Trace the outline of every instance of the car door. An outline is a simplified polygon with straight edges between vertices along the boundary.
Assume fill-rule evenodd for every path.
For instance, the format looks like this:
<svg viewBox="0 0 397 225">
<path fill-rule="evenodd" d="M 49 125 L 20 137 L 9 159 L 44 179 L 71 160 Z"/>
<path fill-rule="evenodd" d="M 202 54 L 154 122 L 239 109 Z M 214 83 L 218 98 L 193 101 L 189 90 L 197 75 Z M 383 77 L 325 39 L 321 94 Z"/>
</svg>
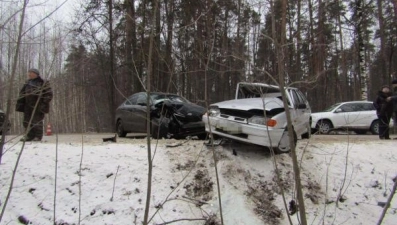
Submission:
<svg viewBox="0 0 397 225">
<path fill-rule="evenodd" d="M 310 120 L 311 114 L 311 110 L 310 105 L 306 97 L 300 90 L 296 89 L 296 92 L 299 98 L 300 105 L 299 110 L 301 110 L 301 116 L 303 131 L 302 131 L 303 133 L 310 132 L 311 121 Z M 303 107 L 303 103 L 304 105 L 306 107 Z"/>
<path fill-rule="evenodd" d="M 131 119 L 132 121 L 133 131 L 139 133 L 146 133 L 146 120 L 147 104 L 147 97 L 146 93 L 142 93 L 139 93 L 136 104 L 134 105 L 132 113 L 132 117 Z"/>
<path fill-rule="evenodd" d="M 334 128 L 346 128 L 351 127 L 352 123 L 354 120 L 355 115 L 353 115 L 354 109 L 354 103 L 345 103 L 334 109 L 332 119 L 333 124 Z"/>
<path fill-rule="evenodd" d="M 363 129 L 369 129 L 372 123 L 376 118 L 377 120 L 376 111 L 372 103 L 373 102 L 365 102 L 361 103 L 358 103 L 357 106 L 357 111 L 361 112 L 357 115 L 358 122 L 354 125 L 358 128 Z"/>
<path fill-rule="evenodd" d="M 118 110 L 119 116 L 117 117 L 121 118 L 123 125 L 124 129 L 127 131 L 133 131 L 134 126 L 133 123 L 133 113 L 134 105 L 136 105 L 137 97 L 138 99 L 138 94 L 134 94 L 127 99 Z"/>
<path fill-rule="evenodd" d="M 308 124 L 310 116 L 310 108 L 305 100 L 298 91 L 297 89 L 290 89 L 288 90 L 289 94 L 291 103 L 293 107 L 293 110 L 291 110 L 291 116 L 292 122 L 297 133 L 297 135 L 300 135 L 306 132 L 308 127 Z"/>
<path fill-rule="evenodd" d="M 350 103 L 349 102 L 348 107 L 344 107 L 346 123 L 346 128 L 348 128 L 352 129 L 357 128 L 361 129 L 363 128 L 367 128 L 371 125 L 373 118 L 373 111 L 371 112 L 372 106 L 371 108 L 372 103 L 358 102 L 353 102 L 355 103 Z"/>
</svg>

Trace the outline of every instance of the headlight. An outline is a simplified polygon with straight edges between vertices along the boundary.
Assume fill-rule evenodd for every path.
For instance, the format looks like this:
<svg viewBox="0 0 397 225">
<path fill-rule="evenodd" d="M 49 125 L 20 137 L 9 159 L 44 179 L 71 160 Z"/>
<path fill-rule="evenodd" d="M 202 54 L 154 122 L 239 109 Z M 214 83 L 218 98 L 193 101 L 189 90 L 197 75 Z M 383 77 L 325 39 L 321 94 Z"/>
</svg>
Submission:
<svg viewBox="0 0 397 225">
<path fill-rule="evenodd" d="M 258 116 L 254 116 L 248 119 L 248 123 L 263 125 L 266 125 L 266 123 L 268 119 L 264 117 Z"/>
<path fill-rule="evenodd" d="M 220 115 L 220 111 L 219 108 L 210 108 L 208 112 L 208 115 L 212 117 L 214 117 Z"/>
<path fill-rule="evenodd" d="M 259 116 L 254 116 L 248 119 L 248 123 L 256 124 L 261 125 L 268 125 L 266 126 L 272 127 L 276 126 L 277 122 L 277 121 L 272 119 Z"/>
</svg>

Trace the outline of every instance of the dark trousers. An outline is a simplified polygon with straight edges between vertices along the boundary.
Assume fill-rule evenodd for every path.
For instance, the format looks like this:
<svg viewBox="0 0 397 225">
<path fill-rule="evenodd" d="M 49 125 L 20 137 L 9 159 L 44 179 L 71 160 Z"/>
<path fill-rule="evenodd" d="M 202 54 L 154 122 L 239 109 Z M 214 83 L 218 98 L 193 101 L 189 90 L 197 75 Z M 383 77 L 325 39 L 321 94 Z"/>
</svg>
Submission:
<svg viewBox="0 0 397 225">
<path fill-rule="evenodd" d="M 28 138 L 32 138 L 36 137 L 40 139 L 43 137 L 43 122 L 45 113 L 37 112 L 34 115 L 30 112 L 24 112 L 24 116 L 23 123 L 24 128 L 28 130 L 27 136 Z M 28 127 L 30 120 L 32 121 L 31 122 L 30 127 Z"/>
<path fill-rule="evenodd" d="M 389 139 L 389 125 L 391 117 L 386 115 L 378 115 L 379 123 L 379 137 L 382 139 Z"/>
</svg>

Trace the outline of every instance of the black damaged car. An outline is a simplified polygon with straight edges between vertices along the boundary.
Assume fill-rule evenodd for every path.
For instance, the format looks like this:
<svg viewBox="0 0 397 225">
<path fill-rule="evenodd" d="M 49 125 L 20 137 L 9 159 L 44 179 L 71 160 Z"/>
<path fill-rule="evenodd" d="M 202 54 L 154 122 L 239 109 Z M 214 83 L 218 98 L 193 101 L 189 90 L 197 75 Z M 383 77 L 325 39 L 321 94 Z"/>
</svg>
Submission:
<svg viewBox="0 0 397 225">
<path fill-rule="evenodd" d="M 183 139 L 189 136 L 196 136 L 200 139 L 205 139 L 206 135 L 204 123 L 202 121 L 202 115 L 206 112 L 205 108 L 190 102 L 184 98 L 175 94 L 152 92 L 150 95 L 150 132 L 152 137 L 156 139 L 167 138 Z M 132 95 L 116 109 L 116 116 L 115 120 L 116 124 L 116 130 L 119 137 L 126 137 L 127 133 L 143 134 L 147 132 L 147 92 L 141 92 Z"/>
<path fill-rule="evenodd" d="M 3 125 L 5 121 L 5 112 L 1 110 L 0 111 L 0 135 L 2 135 L 3 131 Z M 10 122 L 9 120 L 6 126 L 6 130 L 7 132 L 10 128 Z"/>
</svg>

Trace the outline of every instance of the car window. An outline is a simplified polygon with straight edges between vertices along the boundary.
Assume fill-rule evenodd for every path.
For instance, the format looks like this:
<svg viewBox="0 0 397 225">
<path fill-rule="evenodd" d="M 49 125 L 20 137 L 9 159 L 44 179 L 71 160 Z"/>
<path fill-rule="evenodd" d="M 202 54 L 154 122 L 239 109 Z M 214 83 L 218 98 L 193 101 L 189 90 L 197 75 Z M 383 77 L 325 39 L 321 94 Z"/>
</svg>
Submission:
<svg viewBox="0 0 397 225">
<path fill-rule="evenodd" d="M 304 103 L 306 102 L 301 102 L 301 100 L 298 96 L 298 94 L 294 91 L 296 90 L 291 90 L 289 91 L 291 95 L 291 96 L 293 99 L 294 105 L 297 106 L 298 106 L 298 104 Z"/>
<path fill-rule="evenodd" d="M 328 108 L 323 111 L 325 112 L 331 112 L 332 111 L 341 105 L 341 103 L 336 103 L 338 104 L 335 104 Z"/>
<path fill-rule="evenodd" d="M 297 92 L 299 99 L 300 97 L 300 101 L 303 103 L 306 103 L 307 101 L 306 97 L 300 90 L 296 90 L 296 94 Z"/>
<path fill-rule="evenodd" d="M 363 103 L 361 107 L 362 107 L 362 111 L 370 111 L 375 110 L 375 109 L 372 103 Z"/>
<path fill-rule="evenodd" d="M 125 102 L 125 105 L 136 105 L 137 103 L 138 95 L 134 95 L 130 96 Z"/>
<path fill-rule="evenodd" d="M 340 108 L 342 111 L 343 112 L 351 112 L 355 111 L 354 108 L 354 104 L 347 103 L 349 104 L 345 104 L 340 107 Z"/>
<path fill-rule="evenodd" d="M 155 103 L 159 101 L 159 100 L 163 100 L 164 99 L 173 101 L 178 102 L 188 102 L 188 100 L 187 100 L 182 97 L 177 95 L 165 94 L 159 94 L 155 93 L 157 94 L 151 94 L 151 100 Z"/>
<path fill-rule="evenodd" d="M 138 96 L 136 104 L 141 105 L 146 105 L 147 99 L 145 94 L 140 93 Z"/>
<path fill-rule="evenodd" d="M 180 96 L 176 95 L 168 95 L 168 98 L 173 101 L 180 102 L 187 102 L 189 101 Z"/>
</svg>

